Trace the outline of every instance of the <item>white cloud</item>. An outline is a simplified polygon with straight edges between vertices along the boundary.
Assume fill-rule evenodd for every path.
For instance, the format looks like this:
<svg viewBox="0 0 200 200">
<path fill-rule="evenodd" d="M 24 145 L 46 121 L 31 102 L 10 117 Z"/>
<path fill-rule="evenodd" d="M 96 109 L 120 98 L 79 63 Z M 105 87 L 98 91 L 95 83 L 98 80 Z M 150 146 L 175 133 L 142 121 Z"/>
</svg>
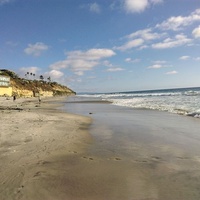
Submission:
<svg viewBox="0 0 200 200">
<path fill-rule="evenodd" d="M 152 62 L 155 64 L 163 64 L 168 63 L 166 61 L 162 60 L 157 60 Z"/>
<path fill-rule="evenodd" d="M 39 42 L 38 42 L 34 44 L 29 44 L 27 48 L 25 49 L 24 50 L 25 53 L 29 55 L 38 56 L 40 56 L 43 52 L 48 50 L 49 48 L 49 46 L 43 43 Z"/>
<path fill-rule="evenodd" d="M 127 58 L 126 57 L 125 62 L 131 63 L 135 63 L 140 62 L 140 59 L 137 59 Z"/>
<path fill-rule="evenodd" d="M 139 13 L 144 11 L 149 5 L 149 4 L 148 0 L 125 0 L 124 3 L 125 10 L 129 13 Z"/>
<path fill-rule="evenodd" d="M 123 71 L 125 69 L 117 67 L 112 67 L 114 68 L 109 68 L 105 71 L 112 72 Z"/>
<path fill-rule="evenodd" d="M 131 49 L 137 47 L 141 46 L 144 42 L 144 40 L 140 38 L 138 39 L 136 39 L 129 41 L 123 45 L 118 47 L 115 47 L 115 49 L 123 51 Z"/>
<path fill-rule="evenodd" d="M 102 65 L 106 66 L 107 67 L 109 68 L 105 71 L 111 72 L 122 71 L 125 70 L 123 68 L 112 66 L 114 65 L 110 63 L 110 62 L 106 60 L 102 62 Z"/>
<path fill-rule="evenodd" d="M 176 71 L 170 71 L 165 74 L 169 75 L 173 75 L 179 73 Z"/>
<path fill-rule="evenodd" d="M 110 57 L 115 55 L 115 52 L 113 50 L 107 49 L 90 49 L 90 50 L 83 52 L 85 51 L 77 51 L 67 52 L 66 55 L 67 55 L 69 59 L 76 59 L 91 60 L 89 61 L 94 60 L 99 60 L 105 58 Z"/>
<path fill-rule="evenodd" d="M 0 0 L 0 5 L 1 5 L 12 2 L 14 0 Z"/>
<path fill-rule="evenodd" d="M 113 48 L 118 50 L 125 51 L 137 47 L 138 50 L 142 50 L 148 48 L 149 48 L 148 44 L 152 42 L 152 40 L 160 39 L 162 37 L 166 36 L 166 33 L 160 33 L 152 32 L 154 31 L 150 28 L 147 29 L 139 30 L 128 35 L 122 38 L 125 39 L 129 40 L 124 44 L 120 46 L 116 47 Z"/>
<path fill-rule="evenodd" d="M 60 61 L 59 61 L 55 63 L 50 66 L 51 69 L 57 69 L 57 70 L 61 69 L 70 68 L 70 70 L 72 70 L 75 74 L 79 75 L 83 75 L 83 72 L 86 71 L 92 70 L 93 68 L 99 64 L 99 62 L 97 61 L 89 60 L 85 59 L 87 60 L 76 58 L 78 59 L 73 59 L 67 58 L 66 60 Z"/>
<path fill-rule="evenodd" d="M 150 6 L 153 5 L 158 4 L 163 2 L 163 0 L 123 0 L 124 4 L 124 9 L 125 9 L 127 13 L 140 13 L 142 12 Z"/>
<path fill-rule="evenodd" d="M 93 4 L 89 4 L 89 8 L 91 12 L 98 13 L 102 12 L 101 11 L 100 5 L 96 3 L 91 3 Z"/>
<path fill-rule="evenodd" d="M 196 28 L 192 31 L 192 33 L 195 38 L 200 38 L 200 26 Z"/>
<path fill-rule="evenodd" d="M 138 37 L 143 39 L 146 40 L 154 40 L 159 38 L 164 35 L 162 34 L 154 33 L 153 34 L 152 29 L 148 28 L 148 29 L 139 30 L 133 33 L 132 33 L 126 37 L 130 39 Z"/>
<path fill-rule="evenodd" d="M 157 69 L 166 68 L 173 67 L 171 65 L 167 64 L 167 62 L 163 60 L 158 60 L 151 62 L 154 64 L 149 66 L 148 65 L 147 69 Z"/>
<path fill-rule="evenodd" d="M 151 69 L 158 69 L 166 67 L 160 64 L 155 64 L 153 65 L 152 65 L 146 68 Z"/>
<path fill-rule="evenodd" d="M 156 26 L 157 27 L 152 27 L 136 31 L 130 34 L 123 37 L 122 39 L 126 39 L 127 40 L 123 45 L 119 46 L 113 48 L 122 51 L 124 51 L 129 50 L 133 48 L 137 48 L 137 50 L 141 50 L 149 48 L 158 49 L 165 49 L 172 48 L 185 45 L 193 45 L 193 43 L 194 39 L 187 36 L 182 33 L 178 34 L 173 37 L 169 37 L 169 33 L 166 32 L 161 30 L 162 31 L 154 31 L 159 27 L 165 27 L 163 26 L 167 24 L 170 26 L 171 24 L 175 26 L 175 27 L 169 27 L 165 29 L 167 29 L 174 28 L 172 29 L 177 29 L 185 25 L 185 26 L 190 24 L 194 22 L 195 21 L 200 20 L 200 9 L 198 9 L 193 12 L 192 12 L 190 16 L 185 18 L 181 17 L 173 17 L 165 21 L 161 24 Z M 200 25 L 198 28 L 194 29 L 193 34 L 196 37 L 200 37 Z M 175 21 L 178 23 L 173 23 L 173 21 Z M 186 19 L 186 22 L 183 21 Z M 153 3 L 152 0 L 151 3 Z"/>
<path fill-rule="evenodd" d="M 196 61 L 200 61 L 200 57 L 196 57 L 195 59 Z"/>
<path fill-rule="evenodd" d="M 115 52 L 109 49 L 91 49 L 87 51 L 76 51 L 68 52 L 66 53 L 67 57 L 65 60 L 61 61 L 59 61 L 51 65 L 50 66 L 51 69 L 56 69 L 56 70 L 68 68 L 74 72 L 75 74 L 80 76 L 84 74 L 85 71 L 87 71 L 91 70 L 95 67 L 99 65 L 100 65 L 100 61 L 106 58 L 111 57 L 115 55 Z"/>
<path fill-rule="evenodd" d="M 157 23 L 156 28 L 159 28 L 163 30 L 170 30 L 177 31 L 183 29 L 183 27 L 189 26 L 190 25 L 194 23 L 195 22 L 200 21 L 200 9 L 197 9 L 188 16 L 183 17 L 183 16 L 170 17 L 170 18 L 160 24 L 158 24 Z"/>
<path fill-rule="evenodd" d="M 79 76 L 85 75 L 84 74 L 84 72 L 82 71 L 75 71 L 74 73 Z"/>
<path fill-rule="evenodd" d="M 106 60 L 102 62 L 103 65 L 107 67 L 111 67 L 109 68 L 113 67 L 113 63 L 112 65 L 108 60 Z"/>
<path fill-rule="evenodd" d="M 152 44 L 152 48 L 157 49 L 163 49 L 172 48 L 180 46 L 191 43 L 192 41 L 191 39 L 187 38 L 188 37 L 183 34 L 179 34 L 177 35 L 176 35 L 174 39 L 168 38 L 163 41 L 163 42 Z"/>
<path fill-rule="evenodd" d="M 150 0 L 150 2 L 154 4 L 158 4 L 163 3 L 163 0 Z"/>
<path fill-rule="evenodd" d="M 125 61 L 127 62 L 131 62 L 133 60 L 130 58 L 126 58 Z"/>
<path fill-rule="evenodd" d="M 187 60 L 191 57 L 189 56 L 182 56 L 178 59 L 183 60 Z"/>
<path fill-rule="evenodd" d="M 141 50 L 149 48 L 149 46 L 147 45 L 143 45 L 141 46 L 137 49 Z"/>
<path fill-rule="evenodd" d="M 47 77 L 49 77 L 50 75 L 51 79 L 52 80 L 59 80 L 64 74 L 64 73 L 58 70 L 52 70 L 50 71 L 45 73 L 44 75 Z"/>
</svg>

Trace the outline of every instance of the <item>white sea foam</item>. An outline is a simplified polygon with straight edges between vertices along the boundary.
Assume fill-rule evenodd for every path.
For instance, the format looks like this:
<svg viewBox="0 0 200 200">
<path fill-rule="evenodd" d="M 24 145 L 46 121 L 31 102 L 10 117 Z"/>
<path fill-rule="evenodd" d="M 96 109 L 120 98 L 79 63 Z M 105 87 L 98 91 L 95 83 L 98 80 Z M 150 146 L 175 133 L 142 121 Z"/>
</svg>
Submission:
<svg viewBox="0 0 200 200">
<path fill-rule="evenodd" d="M 80 96 L 98 98 L 111 101 L 114 105 L 130 107 L 135 108 L 151 109 L 155 110 L 166 111 L 179 114 L 191 116 L 195 117 L 200 118 L 200 88 L 192 88 L 188 89 L 182 89 L 162 90 L 134 92 L 113 93 L 107 94 L 98 94 L 82 95 Z"/>
</svg>

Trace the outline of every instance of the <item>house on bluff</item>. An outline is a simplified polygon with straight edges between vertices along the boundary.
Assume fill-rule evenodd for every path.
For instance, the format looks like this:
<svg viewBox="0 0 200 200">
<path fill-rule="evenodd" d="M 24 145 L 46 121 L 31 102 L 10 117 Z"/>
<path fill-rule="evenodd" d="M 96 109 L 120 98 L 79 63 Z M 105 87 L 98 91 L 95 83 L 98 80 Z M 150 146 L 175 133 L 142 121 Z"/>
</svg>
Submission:
<svg viewBox="0 0 200 200">
<path fill-rule="evenodd" d="M 0 70 L 0 96 L 12 96 L 12 88 L 10 84 L 10 78 L 9 76 L 1 75 L 3 74 Z"/>
</svg>

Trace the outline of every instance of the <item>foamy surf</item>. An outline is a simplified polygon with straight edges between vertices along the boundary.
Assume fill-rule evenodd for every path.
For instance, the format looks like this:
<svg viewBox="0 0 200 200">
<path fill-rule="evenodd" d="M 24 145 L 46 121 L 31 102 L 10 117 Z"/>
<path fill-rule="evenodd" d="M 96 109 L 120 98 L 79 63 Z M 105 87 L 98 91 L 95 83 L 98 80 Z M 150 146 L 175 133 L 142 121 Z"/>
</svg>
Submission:
<svg viewBox="0 0 200 200">
<path fill-rule="evenodd" d="M 183 88 L 179 89 L 156 90 L 146 91 L 134 91 L 126 92 L 112 93 L 90 94 L 83 94 L 78 96 L 93 98 L 98 98 L 112 102 L 115 105 L 120 106 L 124 106 L 133 108 L 146 109 L 165 111 L 178 114 L 190 116 L 198 118 L 200 118 L 200 88 Z"/>
</svg>

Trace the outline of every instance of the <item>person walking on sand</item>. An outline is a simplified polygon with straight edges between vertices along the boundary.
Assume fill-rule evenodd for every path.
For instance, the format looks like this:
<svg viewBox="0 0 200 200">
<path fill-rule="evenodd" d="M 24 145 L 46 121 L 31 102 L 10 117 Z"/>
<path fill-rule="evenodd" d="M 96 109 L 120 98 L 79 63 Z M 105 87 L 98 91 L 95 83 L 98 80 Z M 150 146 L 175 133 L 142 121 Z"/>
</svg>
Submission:
<svg viewBox="0 0 200 200">
<path fill-rule="evenodd" d="M 13 99 L 14 102 L 16 100 L 16 96 L 14 94 Z"/>
<path fill-rule="evenodd" d="M 41 99 L 39 95 L 38 97 L 38 99 L 39 105 L 41 103 Z"/>
</svg>

